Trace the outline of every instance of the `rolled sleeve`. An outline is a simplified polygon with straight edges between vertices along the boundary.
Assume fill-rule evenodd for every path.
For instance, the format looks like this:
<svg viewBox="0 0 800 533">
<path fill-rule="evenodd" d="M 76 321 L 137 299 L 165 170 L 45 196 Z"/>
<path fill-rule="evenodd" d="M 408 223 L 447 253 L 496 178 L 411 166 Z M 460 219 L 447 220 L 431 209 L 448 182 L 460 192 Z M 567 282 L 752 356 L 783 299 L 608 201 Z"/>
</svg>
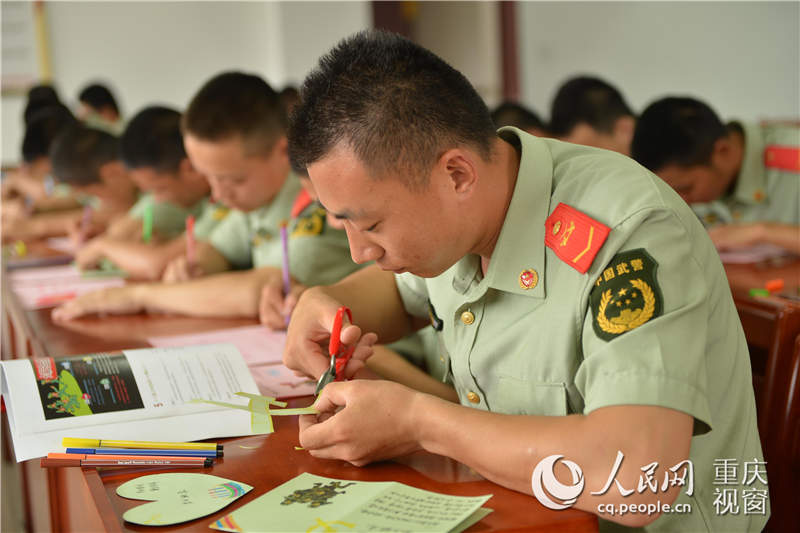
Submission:
<svg viewBox="0 0 800 533">
<path fill-rule="evenodd" d="M 245 268 L 252 265 L 252 248 L 250 227 L 246 215 L 239 211 L 231 211 L 214 229 L 208 237 L 208 242 L 233 265 L 238 268 Z"/>
<path fill-rule="evenodd" d="M 661 312 L 638 327 L 612 337 L 601 338 L 593 322 L 598 319 L 589 304 L 582 329 L 583 360 L 576 376 L 576 384 L 585 401 L 584 414 L 601 407 L 617 405 L 646 405 L 667 407 L 689 414 L 695 418 L 694 434 L 708 433 L 712 425 L 708 389 L 706 353 L 711 311 L 710 294 L 703 267 L 694 254 L 695 227 L 688 230 L 672 212 L 665 210 L 650 213 L 642 220 L 628 222 L 635 227 L 616 254 L 643 248 L 656 264 L 654 293 L 662 299 Z M 624 234 L 626 230 L 624 222 L 618 230 Z"/>
</svg>

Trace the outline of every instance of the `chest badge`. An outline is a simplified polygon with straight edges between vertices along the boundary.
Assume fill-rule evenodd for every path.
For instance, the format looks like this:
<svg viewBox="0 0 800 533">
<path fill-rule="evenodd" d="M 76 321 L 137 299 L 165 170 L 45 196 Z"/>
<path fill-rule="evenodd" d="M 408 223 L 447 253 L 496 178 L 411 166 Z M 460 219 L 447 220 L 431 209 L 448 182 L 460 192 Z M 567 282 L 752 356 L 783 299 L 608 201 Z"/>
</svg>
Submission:
<svg viewBox="0 0 800 533">
<path fill-rule="evenodd" d="M 521 272 L 519 276 L 519 284 L 521 288 L 526 290 L 534 288 L 538 283 L 539 277 L 537 272 L 533 269 L 526 269 Z"/>
</svg>

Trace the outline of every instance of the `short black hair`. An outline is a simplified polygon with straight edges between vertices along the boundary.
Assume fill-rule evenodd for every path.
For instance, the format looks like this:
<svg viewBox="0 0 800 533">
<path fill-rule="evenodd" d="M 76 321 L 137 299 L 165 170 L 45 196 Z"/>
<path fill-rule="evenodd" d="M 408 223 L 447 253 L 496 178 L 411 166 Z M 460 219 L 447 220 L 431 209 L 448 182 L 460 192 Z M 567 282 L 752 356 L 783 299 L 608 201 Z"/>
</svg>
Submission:
<svg viewBox="0 0 800 533">
<path fill-rule="evenodd" d="M 287 117 L 299 100 L 299 92 L 296 87 L 291 85 L 287 85 L 280 91 L 279 96 L 287 112 Z"/>
<path fill-rule="evenodd" d="M 595 130 L 604 133 L 611 133 L 617 120 L 622 117 L 634 115 L 621 94 L 617 89 L 605 81 L 595 77 L 581 76 L 570 79 L 559 88 L 552 102 L 548 132 L 560 137 L 568 135 L 578 124 L 583 123 L 587 124 Z"/>
<path fill-rule="evenodd" d="M 635 160 L 652 171 L 656 171 L 668 165 L 675 164 L 683 167 L 709 164 L 715 141 L 727 135 L 728 131 L 717 115 L 707 104 L 689 97 L 666 97 L 650 104 L 638 119 L 632 142 L 631 153 Z"/>
<path fill-rule="evenodd" d="M 39 109 L 30 119 L 26 126 L 21 148 L 23 159 L 26 163 L 31 163 L 40 158 L 48 156 L 51 145 L 60 132 L 77 121 L 67 106 L 61 103 L 51 103 L 49 106 Z"/>
<path fill-rule="evenodd" d="M 426 184 L 428 172 L 445 148 L 456 145 L 469 146 L 477 150 L 486 161 L 491 157 L 493 139 L 497 139 L 495 128 L 485 103 L 464 76 L 430 51 L 398 35 L 380 30 L 366 30 L 344 39 L 320 59 L 318 66 L 306 77 L 301 89 L 301 98 L 292 115 L 289 131 L 289 151 L 295 166 L 307 167 L 324 156 L 339 143 L 345 143 L 379 179 L 389 170 L 400 170 L 410 175 L 404 182 L 409 188 Z"/>
<path fill-rule="evenodd" d="M 89 185 L 101 182 L 99 171 L 102 166 L 110 162 L 119 160 L 119 141 L 116 137 L 107 132 L 78 123 L 67 128 L 58 135 L 51 148 L 50 154 L 53 176 L 59 181 L 76 185 Z"/>
<path fill-rule="evenodd" d="M 183 117 L 182 125 L 184 134 L 190 134 L 202 140 L 214 142 L 240 137 L 248 146 L 249 151 L 265 152 L 273 147 L 275 142 L 286 133 L 287 119 L 286 111 L 277 92 L 265 81 L 258 76 L 239 72 L 224 72 L 207 81 L 192 99 Z"/>
<path fill-rule="evenodd" d="M 56 103 L 61 101 L 56 90 L 52 85 L 45 83 L 31 86 L 28 90 L 27 95 L 27 102 L 36 101 L 40 101 L 42 100 Z"/>
<path fill-rule="evenodd" d="M 538 115 L 532 110 L 516 102 L 508 101 L 504 101 L 493 110 L 491 114 L 492 120 L 498 128 L 504 126 L 513 126 L 525 130 L 534 128 L 541 130 L 546 130 L 544 123 Z"/>
<path fill-rule="evenodd" d="M 133 117 L 128 124 L 120 139 L 120 155 L 125 166 L 130 169 L 148 167 L 160 172 L 175 172 L 186 157 L 180 126 L 181 115 L 178 111 L 167 107 L 153 106 L 142 110 Z"/>
<path fill-rule="evenodd" d="M 80 91 L 78 98 L 80 102 L 84 103 L 94 109 L 99 111 L 107 107 L 111 108 L 115 113 L 119 114 L 119 109 L 115 98 L 109 88 L 102 84 L 94 83 L 87 86 Z"/>
</svg>

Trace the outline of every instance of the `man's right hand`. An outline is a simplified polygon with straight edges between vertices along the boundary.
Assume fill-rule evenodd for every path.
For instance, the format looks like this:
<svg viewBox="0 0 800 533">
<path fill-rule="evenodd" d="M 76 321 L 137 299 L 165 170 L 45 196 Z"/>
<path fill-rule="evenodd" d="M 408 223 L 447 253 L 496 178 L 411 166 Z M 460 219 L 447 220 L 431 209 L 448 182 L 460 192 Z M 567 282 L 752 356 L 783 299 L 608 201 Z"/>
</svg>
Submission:
<svg viewBox="0 0 800 533">
<path fill-rule="evenodd" d="M 181 255 L 168 263 L 165 269 L 161 280 L 168 283 L 182 282 L 201 277 L 205 275 L 202 267 L 195 263 L 190 263 L 185 255 Z"/>
<path fill-rule="evenodd" d="M 51 316 L 54 321 L 67 321 L 86 315 L 98 313 L 121 314 L 135 314 L 145 309 L 143 302 L 139 297 L 141 290 L 144 286 L 130 285 L 132 286 L 107 288 L 81 295 L 53 309 Z"/>
<path fill-rule="evenodd" d="M 288 330 L 286 345 L 284 351 L 283 361 L 286 366 L 297 373 L 317 379 L 330 366 L 330 357 L 328 347 L 332 328 L 337 311 L 343 304 L 335 300 L 316 287 L 304 292 L 294 310 Z M 364 369 L 366 359 L 372 355 L 372 347 L 377 341 L 377 335 L 373 333 L 362 334 L 361 328 L 353 323 L 342 327 L 340 338 L 342 343 L 347 346 L 356 346 L 353 355 L 344 370 L 345 378 L 351 378 Z"/>
</svg>

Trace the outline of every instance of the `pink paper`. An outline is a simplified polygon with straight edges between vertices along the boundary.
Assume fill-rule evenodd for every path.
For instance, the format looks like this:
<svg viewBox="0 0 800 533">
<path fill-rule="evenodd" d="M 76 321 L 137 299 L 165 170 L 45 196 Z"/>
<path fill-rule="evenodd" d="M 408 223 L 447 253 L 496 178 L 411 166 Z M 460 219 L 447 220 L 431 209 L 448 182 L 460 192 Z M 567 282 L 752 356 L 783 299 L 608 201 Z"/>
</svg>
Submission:
<svg viewBox="0 0 800 533">
<path fill-rule="evenodd" d="M 27 309 L 36 309 L 54 307 L 79 295 L 110 287 L 119 287 L 124 285 L 125 281 L 120 278 L 81 279 L 80 277 L 74 280 L 66 280 L 54 282 L 49 280 L 11 285 L 12 289 L 19 299 L 22 306 Z"/>
<path fill-rule="evenodd" d="M 147 342 L 156 347 L 176 347 L 194 345 L 225 343 L 234 344 L 243 356 L 248 366 L 269 363 L 281 363 L 286 337 L 285 332 L 278 332 L 272 331 L 261 325 L 257 325 L 191 334 L 149 338 Z"/>
<path fill-rule="evenodd" d="M 69 254 L 73 254 L 77 251 L 77 247 L 71 239 L 67 237 L 57 237 L 55 238 L 48 238 L 46 241 L 46 245 L 51 249 Z"/>
<path fill-rule="evenodd" d="M 296 376 L 293 372 L 281 364 L 251 366 L 250 370 L 262 395 L 271 396 L 279 399 L 303 396 L 313 395 L 316 387 L 316 382 L 308 378 L 300 377 Z"/>
<path fill-rule="evenodd" d="M 15 270 L 7 274 L 12 286 L 16 288 L 23 285 L 68 282 L 76 281 L 81 279 L 81 274 L 77 267 L 73 265 L 62 265 L 60 266 L 52 266 Z"/>
</svg>

